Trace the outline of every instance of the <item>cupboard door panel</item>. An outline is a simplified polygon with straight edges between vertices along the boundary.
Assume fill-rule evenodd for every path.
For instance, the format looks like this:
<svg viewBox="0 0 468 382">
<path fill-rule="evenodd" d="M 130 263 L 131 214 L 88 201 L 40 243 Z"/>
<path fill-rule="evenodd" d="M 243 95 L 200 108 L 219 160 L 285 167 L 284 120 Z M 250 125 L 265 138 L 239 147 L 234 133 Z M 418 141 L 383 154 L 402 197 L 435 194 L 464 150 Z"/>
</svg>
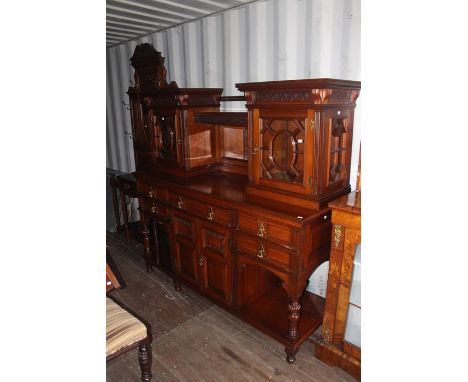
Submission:
<svg viewBox="0 0 468 382">
<path fill-rule="evenodd" d="M 203 286 L 205 293 L 215 298 L 224 303 L 230 305 L 232 301 L 232 272 L 230 246 L 230 230 L 212 223 L 202 222 L 200 226 L 201 232 L 201 238 L 200 249 L 203 259 Z"/>
<path fill-rule="evenodd" d="M 178 238 L 175 242 L 175 252 L 178 276 L 193 285 L 198 287 L 198 279 L 199 281 L 198 270 L 197 251 L 195 246 L 188 241 L 182 238 Z"/>
</svg>

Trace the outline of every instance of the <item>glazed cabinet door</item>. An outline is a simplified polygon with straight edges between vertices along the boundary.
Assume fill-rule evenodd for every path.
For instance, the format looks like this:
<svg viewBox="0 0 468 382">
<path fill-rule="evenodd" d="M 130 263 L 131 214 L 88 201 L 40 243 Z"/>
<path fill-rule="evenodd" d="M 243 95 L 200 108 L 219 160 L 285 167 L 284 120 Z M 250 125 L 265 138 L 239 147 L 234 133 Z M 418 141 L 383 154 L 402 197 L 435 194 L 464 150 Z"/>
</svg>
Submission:
<svg viewBox="0 0 468 382">
<path fill-rule="evenodd" d="M 280 110 L 255 110 L 253 121 L 252 152 L 252 174 L 254 183 L 259 185 L 297 193 L 306 194 L 310 192 L 310 181 L 313 150 L 313 129 L 315 114 L 313 110 L 292 110 L 288 111 Z"/>
<path fill-rule="evenodd" d="M 324 159 L 321 171 L 323 175 L 320 179 L 319 189 L 321 193 L 331 193 L 349 185 L 350 176 L 349 171 L 351 158 L 352 142 L 353 120 L 353 109 L 337 109 L 326 110 L 323 114 L 323 125 L 325 141 L 323 147 L 324 152 L 322 156 Z"/>
<path fill-rule="evenodd" d="M 176 129 L 176 116 L 175 112 L 170 112 L 162 114 L 160 112 L 154 115 L 154 144 L 159 157 L 157 161 L 170 165 L 176 165 L 178 162 L 178 153 L 177 151 L 179 138 Z"/>
<path fill-rule="evenodd" d="M 140 103 L 140 99 L 138 95 L 134 94 L 130 94 L 130 101 L 132 128 L 132 138 L 133 142 L 136 168 L 140 168 L 146 166 L 152 163 L 155 157 L 151 142 L 151 128 L 149 120 L 148 109 L 144 104 Z"/>
<path fill-rule="evenodd" d="M 199 284 L 199 259 L 196 242 L 196 220 L 191 216 L 180 211 L 174 211 L 173 220 L 173 237 L 174 249 L 173 247 L 174 260 L 177 276 L 178 277 L 198 288 Z"/>
<path fill-rule="evenodd" d="M 205 293 L 218 300 L 226 304 L 230 305 L 232 301 L 232 271 L 231 260 L 230 241 L 230 230 L 214 223 L 200 221 L 200 237 L 199 241 L 200 247 L 200 269 L 202 273 L 201 278 L 202 287 Z"/>
</svg>

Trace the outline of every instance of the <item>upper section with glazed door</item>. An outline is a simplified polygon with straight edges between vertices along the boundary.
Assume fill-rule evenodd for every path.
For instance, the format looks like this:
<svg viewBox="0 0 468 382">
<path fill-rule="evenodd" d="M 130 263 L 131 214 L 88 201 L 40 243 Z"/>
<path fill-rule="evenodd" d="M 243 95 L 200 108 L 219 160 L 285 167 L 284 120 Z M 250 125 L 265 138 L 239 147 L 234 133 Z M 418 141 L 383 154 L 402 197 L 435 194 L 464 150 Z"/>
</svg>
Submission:
<svg viewBox="0 0 468 382">
<path fill-rule="evenodd" d="M 249 134 L 251 145 L 249 168 L 249 177 L 250 185 L 247 190 L 250 195 L 283 199 L 288 198 L 310 208 L 319 209 L 329 198 L 349 191 L 353 120 L 355 103 L 360 91 L 360 82 L 330 79 L 312 79 L 308 80 L 280 81 L 236 84 L 237 88 L 245 93 L 249 115 Z M 272 194 L 273 189 L 281 194 Z"/>
</svg>

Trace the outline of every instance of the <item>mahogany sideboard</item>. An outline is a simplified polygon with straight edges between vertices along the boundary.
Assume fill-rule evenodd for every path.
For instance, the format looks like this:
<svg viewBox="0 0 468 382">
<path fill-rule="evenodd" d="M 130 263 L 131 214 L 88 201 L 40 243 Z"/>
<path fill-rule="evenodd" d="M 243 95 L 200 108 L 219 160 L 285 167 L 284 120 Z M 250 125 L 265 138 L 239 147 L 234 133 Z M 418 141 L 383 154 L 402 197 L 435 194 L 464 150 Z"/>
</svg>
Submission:
<svg viewBox="0 0 468 382">
<path fill-rule="evenodd" d="M 149 272 L 154 264 L 172 276 L 177 290 L 184 284 L 195 289 L 226 309 L 283 344 L 289 363 L 293 363 L 299 347 L 322 323 L 324 299 L 307 291 L 306 286 L 313 271 L 329 257 L 331 234 L 330 210 L 326 203 L 350 191 L 349 181 L 354 107 L 360 88 L 360 82 L 329 79 L 319 79 L 238 84 L 237 88 L 244 93 L 244 97 L 221 97 L 222 89 L 201 89 L 179 88 L 174 82 L 167 84 L 163 56 L 148 43 L 136 47 L 131 63 L 135 70 L 135 85 L 129 89 L 136 168 L 135 173 L 143 230 L 146 267 Z M 228 99 L 245 99 L 247 111 L 238 113 L 223 113 L 219 105 Z"/>
</svg>

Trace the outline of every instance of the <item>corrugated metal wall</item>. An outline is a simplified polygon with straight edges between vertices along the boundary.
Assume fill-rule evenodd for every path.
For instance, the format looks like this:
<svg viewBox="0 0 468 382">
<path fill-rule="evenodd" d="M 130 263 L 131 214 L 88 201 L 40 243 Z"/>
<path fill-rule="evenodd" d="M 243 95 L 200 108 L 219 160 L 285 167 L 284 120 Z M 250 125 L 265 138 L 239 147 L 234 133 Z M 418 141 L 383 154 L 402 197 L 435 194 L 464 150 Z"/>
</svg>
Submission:
<svg viewBox="0 0 468 382">
<path fill-rule="evenodd" d="M 257 2 L 152 34 L 136 40 L 107 49 L 107 167 L 126 172 L 135 171 L 132 141 L 128 134 L 131 130 L 130 115 L 124 103 L 128 104 L 127 90 L 133 78 L 133 69 L 128 62 L 137 43 L 150 42 L 164 55 L 169 81 L 175 80 L 179 87 L 223 87 L 225 95 L 238 95 L 234 85 L 238 82 L 260 81 L 328 77 L 355 80 L 360 80 L 360 0 L 268 0 Z M 360 112 L 359 99 L 356 111 L 351 178 L 351 185 L 355 184 L 360 136 Z M 243 103 L 228 103 L 231 109 L 243 109 Z"/>
</svg>

